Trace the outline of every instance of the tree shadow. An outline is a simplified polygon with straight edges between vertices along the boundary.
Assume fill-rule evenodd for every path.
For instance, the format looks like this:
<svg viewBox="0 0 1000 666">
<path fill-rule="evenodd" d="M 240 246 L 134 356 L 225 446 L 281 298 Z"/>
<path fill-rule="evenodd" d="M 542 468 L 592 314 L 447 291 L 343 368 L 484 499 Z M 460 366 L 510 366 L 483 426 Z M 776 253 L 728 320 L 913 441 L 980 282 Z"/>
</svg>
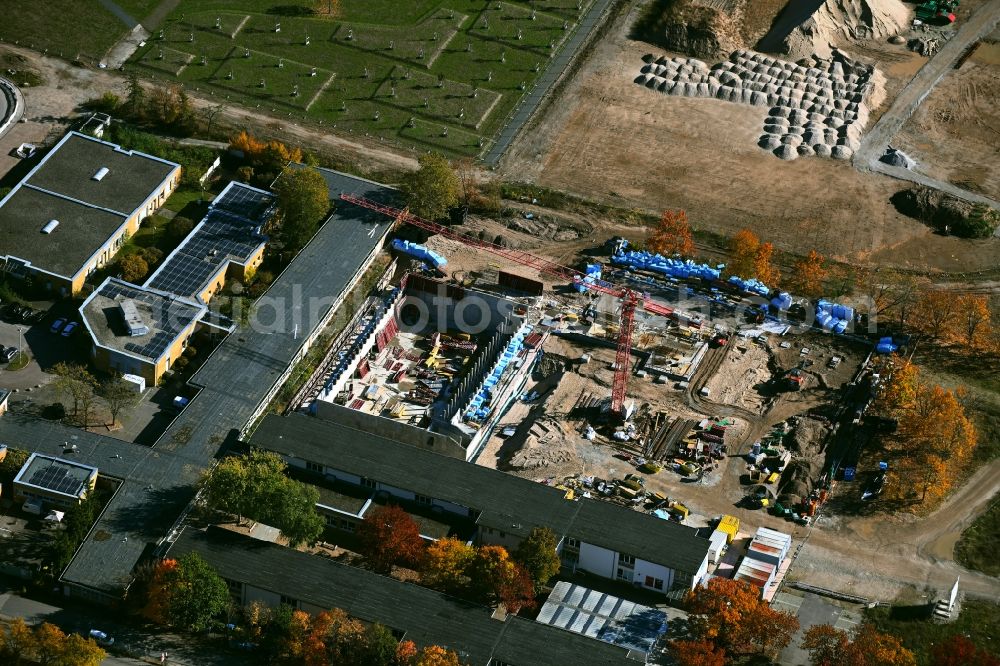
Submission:
<svg viewBox="0 0 1000 666">
<path fill-rule="evenodd" d="M 143 486 L 131 481 L 129 486 L 124 487 L 119 491 L 131 495 L 131 501 L 114 501 L 106 511 L 103 520 L 113 532 L 133 532 L 146 539 L 157 539 L 163 536 L 165 530 L 173 524 L 182 510 L 194 498 L 195 490 L 191 485 L 176 485 L 163 487 Z"/>
</svg>

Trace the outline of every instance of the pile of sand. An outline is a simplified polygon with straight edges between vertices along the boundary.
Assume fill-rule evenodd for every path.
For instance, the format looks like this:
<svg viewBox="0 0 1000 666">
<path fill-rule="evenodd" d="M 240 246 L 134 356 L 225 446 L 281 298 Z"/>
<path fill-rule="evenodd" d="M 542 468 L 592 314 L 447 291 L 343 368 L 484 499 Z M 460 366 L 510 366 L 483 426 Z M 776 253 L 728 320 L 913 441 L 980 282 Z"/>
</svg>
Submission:
<svg viewBox="0 0 1000 666">
<path fill-rule="evenodd" d="M 811 15 L 790 17 L 792 21 L 799 23 L 785 38 L 782 51 L 794 58 L 805 57 L 814 54 L 828 58 L 834 46 L 843 45 L 846 40 L 869 39 L 886 39 L 906 30 L 911 20 L 911 12 L 901 0 L 826 0 Z M 811 3 L 800 3 L 792 2 L 786 7 L 785 12 L 803 11 L 802 6 L 808 7 Z M 783 22 L 789 18 L 783 16 L 778 20 Z"/>
</svg>

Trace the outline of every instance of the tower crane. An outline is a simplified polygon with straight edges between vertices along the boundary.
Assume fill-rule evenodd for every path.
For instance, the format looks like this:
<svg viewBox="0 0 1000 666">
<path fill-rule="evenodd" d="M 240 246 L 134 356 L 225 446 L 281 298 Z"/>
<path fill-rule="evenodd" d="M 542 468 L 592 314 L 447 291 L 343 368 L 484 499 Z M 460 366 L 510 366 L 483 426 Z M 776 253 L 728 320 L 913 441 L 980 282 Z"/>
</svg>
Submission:
<svg viewBox="0 0 1000 666">
<path fill-rule="evenodd" d="M 400 209 L 350 194 L 342 194 L 341 199 L 348 203 L 392 217 L 399 224 L 406 223 L 430 232 L 501 257 L 517 264 L 538 270 L 540 273 L 578 284 L 583 283 L 585 275 L 580 271 L 520 250 L 509 248 L 454 231 L 448 227 L 423 219 L 410 213 L 408 209 Z M 636 308 L 641 306 L 645 311 L 667 317 L 675 315 L 673 308 L 657 304 L 638 291 L 601 280 L 585 283 L 588 289 L 613 296 L 621 300 L 620 323 L 616 356 L 611 408 L 616 415 L 624 416 L 624 406 L 629 375 L 631 346 Z"/>
</svg>

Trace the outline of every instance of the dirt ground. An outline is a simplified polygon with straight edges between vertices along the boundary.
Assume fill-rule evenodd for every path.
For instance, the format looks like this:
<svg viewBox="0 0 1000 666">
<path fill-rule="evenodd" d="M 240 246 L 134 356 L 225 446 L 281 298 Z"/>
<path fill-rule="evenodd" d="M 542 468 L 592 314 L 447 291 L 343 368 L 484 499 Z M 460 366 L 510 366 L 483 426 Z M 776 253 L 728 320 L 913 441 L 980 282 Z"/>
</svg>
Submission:
<svg viewBox="0 0 1000 666">
<path fill-rule="evenodd" d="M 1000 197 L 1000 122 L 1000 41 L 984 40 L 960 69 L 951 73 L 936 87 L 894 140 L 894 144 L 915 159 L 918 165 L 916 170 L 927 175 L 994 198 Z"/>
<path fill-rule="evenodd" d="M 708 99 L 692 99 L 659 94 L 632 83 L 645 55 L 655 50 L 647 44 L 627 39 L 634 13 L 619 16 L 607 35 L 584 60 L 578 72 L 549 106 L 544 119 L 522 134 L 502 166 L 502 174 L 622 207 L 636 206 L 647 209 L 684 208 L 695 226 L 727 235 L 748 226 L 783 249 L 804 253 L 811 249 L 845 261 L 863 260 L 877 253 L 880 261 L 947 270 L 959 268 L 950 256 L 959 254 L 965 271 L 994 264 L 989 252 L 967 251 L 967 243 L 941 243 L 925 226 L 898 213 L 888 199 L 905 185 L 882 175 L 857 172 L 849 163 L 813 157 L 785 163 L 755 146 L 767 110 Z M 900 47 L 870 45 L 859 55 L 884 61 L 889 98 L 925 61 Z"/>
</svg>

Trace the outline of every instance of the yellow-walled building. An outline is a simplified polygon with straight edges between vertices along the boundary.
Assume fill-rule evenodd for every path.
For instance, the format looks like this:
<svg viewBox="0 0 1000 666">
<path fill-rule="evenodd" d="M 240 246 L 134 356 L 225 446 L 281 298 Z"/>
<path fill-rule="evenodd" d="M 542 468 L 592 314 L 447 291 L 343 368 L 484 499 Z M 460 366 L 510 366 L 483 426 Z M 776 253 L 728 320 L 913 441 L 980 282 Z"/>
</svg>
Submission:
<svg viewBox="0 0 1000 666">
<path fill-rule="evenodd" d="M 75 132 L 70 132 L 63 137 L 11 192 L 0 200 L 0 259 L 6 260 L 6 274 L 19 279 L 30 279 L 43 288 L 61 296 L 79 294 L 88 276 L 111 261 L 130 235 L 136 233 L 141 223 L 161 207 L 180 182 L 181 165 Z"/>
</svg>

